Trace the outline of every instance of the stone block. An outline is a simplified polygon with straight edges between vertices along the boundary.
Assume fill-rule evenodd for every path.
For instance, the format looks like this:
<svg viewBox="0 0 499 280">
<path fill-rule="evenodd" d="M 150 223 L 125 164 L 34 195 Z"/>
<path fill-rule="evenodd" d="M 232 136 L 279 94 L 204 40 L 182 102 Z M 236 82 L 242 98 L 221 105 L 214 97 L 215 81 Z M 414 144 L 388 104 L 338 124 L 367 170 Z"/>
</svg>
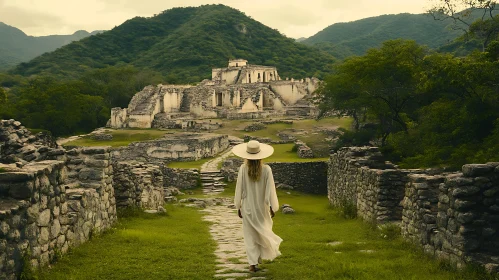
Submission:
<svg viewBox="0 0 499 280">
<path fill-rule="evenodd" d="M 475 177 L 485 175 L 493 172 L 494 170 L 494 166 L 487 164 L 467 164 L 462 166 L 462 171 L 465 177 Z"/>
<path fill-rule="evenodd" d="M 47 210 L 42 211 L 38 217 L 37 222 L 36 222 L 38 226 L 45 227 L 49 226 L 51 218 L 51 210 L 49 209 L 45 209 Z"/>
<path fill-rule="evenodd" d="M 103 179 L 105 175 L 102 169 L 83 168 L 83 169 L 80 170 L 79 175 L 79 179 L 82 180 L 101 180 Z"/>
<path fill-rule="evenodd" d="M 107 147 L 87 147 L 85 148 L 84 148 L 80 151 L 84 154 L 94 155 L 97 154 L 104 154 L 108 152 L 109 150 L 109 148 Z"/>
<path fill-rule="evenodd" d="M 460 186 L 455 188 L 452 193 L 454 197 L 459 198 L 471 196 L 477 194 L 480 190 L 481 189 L 477 187 L 472 185 L 467 185 L 469 186 Z"/>
</svg>

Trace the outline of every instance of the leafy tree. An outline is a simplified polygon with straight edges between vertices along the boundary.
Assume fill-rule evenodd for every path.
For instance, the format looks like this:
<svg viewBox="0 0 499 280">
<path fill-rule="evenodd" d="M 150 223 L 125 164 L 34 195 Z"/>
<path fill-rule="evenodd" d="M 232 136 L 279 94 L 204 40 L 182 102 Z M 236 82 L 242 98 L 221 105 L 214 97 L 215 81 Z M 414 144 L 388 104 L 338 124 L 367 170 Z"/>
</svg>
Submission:
<svg viewBox="0 0 499 280">
<path fill-rule="evenodd" d="M 47 129 L 57 136 L 72 134 L 76 132 L 87 132 L 99 126 L 104 124 L 108 117 L 108 110 L 104 105 L 103 98 L 96 96 L 90 96 L 81 94 L 79 90 L 74 84 L 58 82 L 52 78 L 44 77 L 39 77 L 31 80 L 23 87 L 19 89 L 19 99 L 16 105 L 17 117 L 27 127 Z"/>
<path fill-rule="evenodd" d="M 7 94 L 5 90 L 0 86 L 0 105 L 4 105 L 2 104 L 6 103 L 7 99 Z"/>
<path fill-rule="evenodd" d="M 324 111 L 332 109 L 355 118 L 357 127 L 360 120 L 359 116 L 365 114 L 376 120 L 380 125 L 380 134 L 383 146 L 390 133 L 401 130 L 407 132 L 407 115 L 413 113 L 415 99 L 417 92 L 419 77 L 423 63 L 423 59 L 427 53 L 427 49 L 418 45 L 413 41 L 395 40 L 385 42 L 381 48 L 369 50 L 365 56 L 348 58 L 344 63 L 337 66 L 336 73 L 327 79 L 324 86 L 319 91 L 320 108 Z"/>
<path fill-rule="evenodd" d="M 453 28 L 461 30 L 466 34 L 465 38 L 475 38 L 480 40 L 482 44 L 482 51 L 484 51 L 490 41 L 491 34 L 498 32 L 493 30 L 497 24 L 497 20 L 495 17 L 498 6 L 495 1 L 489 0 L 437 0 L 434 4 L 427 12 L 436 20 L 443 20 L 450 19 L 454 21 Z M 473 16 L 478 14 L 480 17 Z"/>
</svg>

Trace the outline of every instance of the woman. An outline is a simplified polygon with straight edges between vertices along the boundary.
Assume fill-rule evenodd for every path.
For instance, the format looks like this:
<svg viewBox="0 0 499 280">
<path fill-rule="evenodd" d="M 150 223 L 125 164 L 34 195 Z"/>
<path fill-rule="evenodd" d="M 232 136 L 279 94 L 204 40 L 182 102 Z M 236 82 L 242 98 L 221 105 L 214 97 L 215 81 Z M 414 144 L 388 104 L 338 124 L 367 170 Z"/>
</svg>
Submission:
<svg viewBox="0 0 499 280">
<path fill-rule="evenodd" d="M 270 145 L 262 144 L 256 141 L 248 141 L 250 142 L 238 145 L 233 148 L 234 155 L 247 159 L 239 169 L 234 201 L 239 217 L 243 219 L 243 232 L 247 255 L 250 266 L 250 271 L 254 272 L 258 270 L 257 265 L 263 259 L 272 260 L 281 254 L 279 248 L 282 239 L 272 232 L 274 212 L 278 210 L 279 206 L 272 171 L 270 167 L 262 164 L 262 159 L 271 156 L 274 150 Z"/>
</svg>

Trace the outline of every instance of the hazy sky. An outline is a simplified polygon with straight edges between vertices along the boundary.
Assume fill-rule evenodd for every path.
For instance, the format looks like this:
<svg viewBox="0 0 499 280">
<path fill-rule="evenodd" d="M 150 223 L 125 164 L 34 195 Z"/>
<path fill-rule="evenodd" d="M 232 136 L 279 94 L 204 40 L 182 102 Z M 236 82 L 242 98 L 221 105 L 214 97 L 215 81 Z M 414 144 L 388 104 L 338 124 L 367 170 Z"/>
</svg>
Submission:
<svg viewBox="0 0 499 280">
<path fill-rule="evenodd" d="M 197 6 L 205 4 L 224 4 L 235 8 L 268 26 L 277 29 L 289 37 L 309 37 L 328 26 L 337 22 L 346 22 L 373 16 L 406 12 L 413 13 L 423 13 L 430 4 L 430 0 L 220 0 L 216 1 L 194 0 L 0 0 L 0 21 L 23 30 L 26 34 L 36 36 L 55 34 L 70 34 L 78 30 L 108 30 L 135 16 L 150 16 L 173 7 L 188 6 Z"/>
</svg>

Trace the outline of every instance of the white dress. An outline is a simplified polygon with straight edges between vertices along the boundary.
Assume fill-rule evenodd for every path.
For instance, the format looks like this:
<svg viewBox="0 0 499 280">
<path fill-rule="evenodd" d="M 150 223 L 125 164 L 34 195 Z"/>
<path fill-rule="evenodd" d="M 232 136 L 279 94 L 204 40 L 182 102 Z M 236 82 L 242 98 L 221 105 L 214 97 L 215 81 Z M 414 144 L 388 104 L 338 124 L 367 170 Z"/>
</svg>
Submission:
<svg viewBox="0 0 499 280">
<path fill-rule="evenodd" d="M 258 264 L 258 258 L 272 260 L 281 254 L 279 248 L 282 239 L 272 232 L 273 222 L 270 213 L 270 206 L 275 213 L 279 210 L 279 205 L 273 176 L 271 168 L 267 165 L 262 165 L 262 173 L 260 179 L 256 181 L 251 180 L 248 175 L 248 167 L 244 163 L 239 170 L 235 194 L 235 203 L 236 209 L 240 209 L 243 218 L 243 233 L 249 265 L 254 265 Z"/>
</svg>

